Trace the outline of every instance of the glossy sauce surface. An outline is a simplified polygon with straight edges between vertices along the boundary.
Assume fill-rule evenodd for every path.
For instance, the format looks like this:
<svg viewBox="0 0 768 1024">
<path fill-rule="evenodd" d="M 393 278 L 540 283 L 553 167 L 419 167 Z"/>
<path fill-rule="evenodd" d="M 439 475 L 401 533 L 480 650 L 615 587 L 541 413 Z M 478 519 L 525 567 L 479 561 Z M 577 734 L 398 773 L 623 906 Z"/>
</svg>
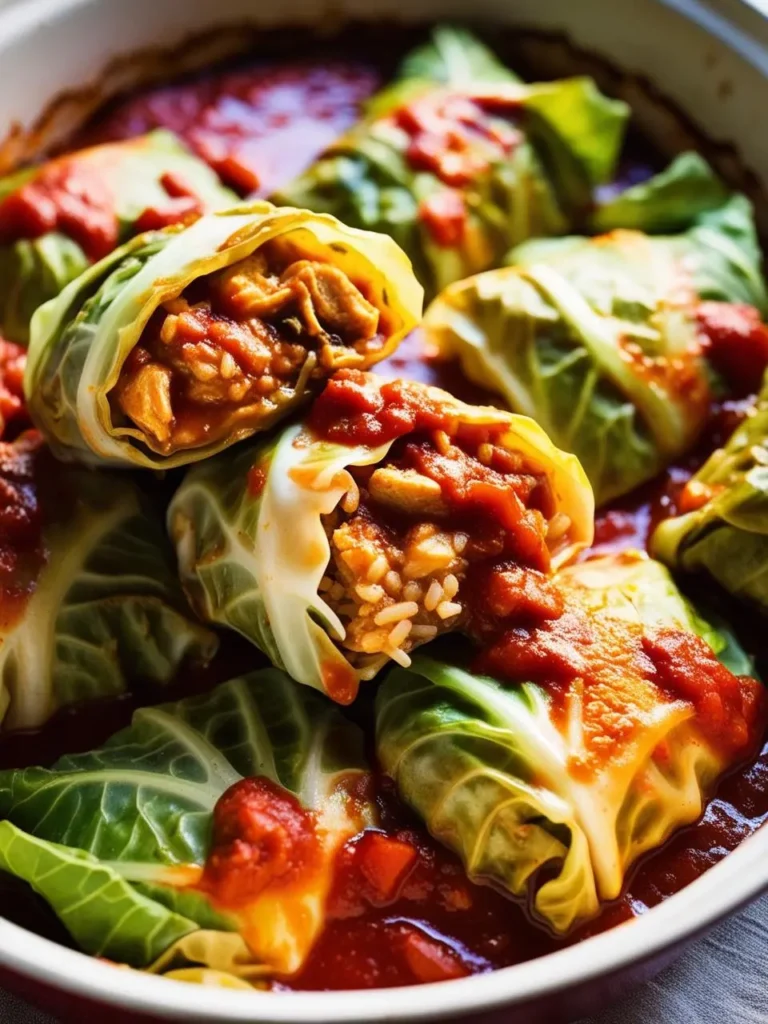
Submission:
<svg viewBox="0 0 768 1024">
<path fill-rule="evenodd" d="M 320 153 L 357 120 L 363 101 L 373 94 L 381 81 L 376 71 L 351 61 L 280 65 L 265 65 L 203 77 L 186 83 L 153 90 L 120 103 L 91 130 L 90 141 L 100 142 L 133 137 L 158 128 L 168 128 L 180 136 L 196 154 L 211 165 L 226 184 L 242 194 L 269 195 L 305 169 Z"/>
<path fill-rule="evenodd" d="M 768 819 L 768 742 L 750 765 L 724 779 L 700 822 L 677 833 L 664 848 L 645 858 L 632 872 L 624 895 L 563 941 L 532 921 L 525 908 L 489 887 L 470 884 L 457 859 L 428 836 L 385 779 L 376 780 L 381 827 L 347 844 L 340 856 L 338 875 L 329 903 L 329 922 L 299 975 L 275 983 L 275 989 L 332 989 L 379 987 L 433 981 L 482 972 L 532 959 L 640 915 L 690 882 L 732 850 Z M 117 104 L 76 143 L 129 137 L 158 126 L 173 128 L 239 192 L 269 192 L 309 163 L 319 151 L 356 120 L 361 102 L 376 89 L 380 72 L 350 61 L 276 67 L 272 64 L 197 78 L 185 83 L 154 90 Z M 4 736 L 0 740 L 0 768 L 51 763 L 64 753 L 90 749 L 127 724 L 135 707 L 180 698 L 267 663 L 260 653 L 233 635 L 223 637 L 222 652 L 204 675 L 184 673 L 175 686 L 161 693 L 148 689 L 136 694 L 63 710 L 39 732 Z M 598 514 L 594 553 L 644 546 L 653 524 L 673 512 L 680 491 L 702 457 L 735 426 L 744 411 L 745 403 L 729 402 L 718 410 L 701 450 L 635 494 Z M 426 349 L 417 331 L 377 370 L 388 377 L 408 377 L 435 384 L 470 402 L 494 402 L 493 397 L 466 383 L 456 365 L 440 363 Z M 0 873 L 0 905 L 5 916 L 66 943 L 67 935 L 41 901 Z M 347 713 L 372 731 L 372 696 L 375 686 L 371 684 Z M 15 379 L 9 369 L 4 380 L 11 404 L 2 406 L 3 414 L 17 416 Z M 719 323 L 718 331 L 751 329 L 751 325 Z M 250 792 L 243 804 L 255 808 L 259 794 Z M 265 481 L 255 476 L 249 483 L 257 494 Z M 302 832 L 296 821 L 288 831 Z"/>
</svg>

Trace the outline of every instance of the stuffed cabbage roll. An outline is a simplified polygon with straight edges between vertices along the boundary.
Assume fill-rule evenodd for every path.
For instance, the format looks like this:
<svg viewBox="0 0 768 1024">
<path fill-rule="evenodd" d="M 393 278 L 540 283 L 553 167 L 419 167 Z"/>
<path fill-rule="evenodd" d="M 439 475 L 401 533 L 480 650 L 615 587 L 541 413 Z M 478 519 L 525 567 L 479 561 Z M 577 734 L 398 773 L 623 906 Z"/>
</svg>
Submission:
<svg viewBox="0 0 768 1024">
<path fill-rule="evenodd" d="M 469 67 L 456 59 L 456 38 L 439 37 L 426 51 L 418 51 L 404 66 L 401 80 L 370 101 L 367 117 L 328 149 L 316 164 L 273 197 L 275 202 L 331 213 L 353 226 L 388 233 L 406 250 L 429 298 L 452 282 L 499 264 L 510 247 L 531 237 L 563 234 L 582 223 L 592 207 L 594 187 L 611 178 L 622 139 L 629 108 L 600 94 L 591 79 L 578 78 L 536 85 L 523 85 L 472 49 Z"/>
<path fill-rule="evenodd" d="M 236 196 L 221 185 L 214 171 L 194 156 L 170 132 L 156 131 L 145 136 L 122 142 L 97 146 L 60 157 L 39 167 L 26 169 L 0 181 L 0 331 L 6 338 L 26 345 L 30 320 L 37 307 L 57 294 L 92 263 L 104 257 L 134 234 L 187 219 L 236 202 Z"/>
<path fill-rule="evenodd" d="M 737 196 L 724 207 L 700 217 L 695 227 L 683 235 L 653 237 L 637 231 L 618 230 L 596 238 L 569 238 L 529 242 L 512 253 L 516 266 L 491 271 L 451 286 L 429 307 L 424 321 L 428 337 L 446 355 L 458 357 L 471 380 L 500 392 L 513 410 L 535 418 L 559 446 L 579 456 L 601 505 L 653 477 L 694 445 L 706 423 L 714 396 L 747 394 L 757 385 L 768 362 L 768 331 L 760 319 L 768 306 L 749 203 Z"/>
<path fill-rule="evenodd" d="M 182 583 L 201 619 L 238 630 L 299 682 L 321 689 L 343 704 L 354 700 L 360 680 L 370 679 L 390 658 L 407 667 L 412 649 L 450 630 L 474 631 L 485 614 L 485 590 L 495 576 L 506 601 L 535 588 L 553 566 L 561 565 L 592 541 L 592 492 L 576 459 L 557 450 L 534 422 L 496 409 L 469 406 L 439 390 L 409 381 L 388 382 L 352 369 L 335 375 L 317 400 L 306 423 L 293 425 L 270 441 L 237 449 L 190 470 L 168 509 L 168 524 L 178 552 Z"/>
<path fill-rule="evenodd" d="M 683 152 L 661 171 L 643 180 L 622 188 L 613 182 L 599 189 L 597 205 L 589 221 L 589 234 L 603 234 L 618 229 L 629 229 L 662 235 L 682 233 L 695 226 L 701 216 L 721 209 L 729 200 L 730 194 L 726 186 L 704 158 L 698 152 Z"/>
<path fill-rule="evenodd" d="M 754 408 L 722 448 L 715 451 L 697 473 L 688 481 L 677 502 L 679 515 L 660 523 L 652 535 L 651 544 L 654 555 L 674 568 L 707 573 L 731 594 L 752 604 L 764 614 L 768 613 L 768 378 Z"/>
<path fill-rule="evenodd" d="M 208 662 L 217 649 L 216 635 L 193 620 L 179 586 L 171 549 L 157 519 L 146 506 L 135 485 L 126 479 L 66 468 L 54 459 L 33 430 L 11 443 L 0 443 L 0 727 L 29 728 L 40 726 L 58 707 L 83 700 L 120 694 L 136 683 L 168 684 L 183 665 Z"/>
<path fill-rule="evenodd" d="M 160 972 L 208 968 L 247 980 L 298 970 L 322 927 L 337 854 L 344 842 L 374 820 L 374 806 L 369 798 L 361 733 L 316 694 L 297 688 L 285 674 L 269 669 L 229 681 L 205 695 L 136 711 L 131 725 L 95 751 L 65 756 L 52 767 L 0 772 L 0 868 L 24 880 L 48 902 L 79 947 L 90 954 Z"/>
<path fill-rule="evenodd" d="M 274 207 L 261 201 L 201 218 L 187 228 L 145 233 L 90 269 L 35 315 L 25 385 L 31 415 L 59 457 L 103 465 L 167 468 L 202 459 L 273 424 L 291 412 L 339 367 L 368 367 L 389 354 L 421 315 L 422 292 L 402 251 L 389 238 L 349 229 L 330 217 Z"/>
<path fill-rule="evenodd" d="M 512 619 L 475 672 L 418 656 L 410 670 L 393 670 L 377 696 L 377 753 L 384 768 L 433 834 L 460 855 L 471 880 L 493 883 L 526 900 L 536 916 L 560 934 L 596 913 L 601 901 L 618 898 L 631 865 L 646 851 L 661 846 L 674 830 L 697 819 L 717 777 L 753 752 L 766 720 L 762 686 L 750 676 L 752 664 L 728 630 L 705 621 L 681 596 L 664 568 L 640 553 L 583 562 L 562 572 L 553 586 L 559 593 L 562 608 L 551 619 Z"/>
</svg>

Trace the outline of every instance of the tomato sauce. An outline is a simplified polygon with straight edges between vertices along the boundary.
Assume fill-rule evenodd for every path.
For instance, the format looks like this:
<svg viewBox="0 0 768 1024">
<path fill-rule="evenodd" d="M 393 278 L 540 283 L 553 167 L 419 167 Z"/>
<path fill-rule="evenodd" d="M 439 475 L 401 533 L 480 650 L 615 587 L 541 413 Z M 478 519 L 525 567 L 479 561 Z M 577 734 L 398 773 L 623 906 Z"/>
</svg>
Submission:
<svg viewBox="0 0 768 1024">
<path fill-rule="evenodd" d="M 111 146 L 59 158 L 46 164 L 28 181 L 0 201 L 0 245 L 9 245 L 21 240 L 34 240 L 53 232 L 65 235 L 78 244 L 88 259 L 94 262 L 110 254 L 121 241 L 121 227 L 118 209 L 119 201 L 108 181 L 109 167 L 120 160 L 120 153 Z M 160 205 L 143 209 L 131 226 L 130 233 L 135 234 L 191 221 L 203 213 L 203 202 L 179 173 L 165 173 L 158 179 L 169 199 Z"/>
<path fill-rule="evenodd" d="M 405 158 L 414 170 L 431 172 L 448 187 L 464 187 L 489 168 L 492 162 L 508 157 L 522 141 L 523 135 L 509 122 L 519 109 L 517 104 L 503 100 L 484 102 L 482 98 L 472 98 L 458 94 L 435 93 L 419 98 L 394 113 L 393 121 L 410 136 Z"/>
<path fill-rule="evenodd" d="M 225 183 L 241 194 L 268 195 L 292 180 L 359 118 L 362 103 L 382 84 L 376 70 L 347 61 L 285 65 L 268 64 L 236 71 L 224 71 L 179 84 L 153 89 L 120 102 L 89 131 L 86 139 L 101 142 L 135 137 L 157 128 L 167 128 L 185 140 L 192 150 L 214 168 Z"/>
<path fill-rule="evenodd" d="M 24 396 L 23 383 L 26 361 L 26 352 L 21 346 L 0 337 L 0 438 L 5 438 L 30 424 Z"/>
<path fill-rule="evenodd" d="M 199 888 L 208 893 L 218 906 L 235 910 L 252 901 L 267 887 L 287 886 L 296 882 L 302 873 L 312 869 L 320 855 L 320 845 L 313 814 L 302 807 L 297 798 L 265 777 L 245 778 L 231 787 L 218 801 L 214 810 L 211 846 Z"/>
<path fill-rule="evenodd" d="M 768 327 L 762 322 L 759 311 L 751 305 L 709 301 L 700 303 L 696 310 L 703 350 L 714 367 L 725 378 L 732 393 L 739 396 L 749 395 L 759 389 L 768 361 Z"/>
<path fill-rule="evenodd" d="M 0 202 L 0 244 L 10 244 L 20 239 L 35 239 L 51 232 L 59 232 L 68 236 L 80 246 L 90 260 L 95 261 L 107 255 L 117 246 L 119 228 L 115 207 L 115 198 L 102 173 L 98 162 L 73 158 L 62 158 L 44 166 L 32 179 Z"/>
</svg>

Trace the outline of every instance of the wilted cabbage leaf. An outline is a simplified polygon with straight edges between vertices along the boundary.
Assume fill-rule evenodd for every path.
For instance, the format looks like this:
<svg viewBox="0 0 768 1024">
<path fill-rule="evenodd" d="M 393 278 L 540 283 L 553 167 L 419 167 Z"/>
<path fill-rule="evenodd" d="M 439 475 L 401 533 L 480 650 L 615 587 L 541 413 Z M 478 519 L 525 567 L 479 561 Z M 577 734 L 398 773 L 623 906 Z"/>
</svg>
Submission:
<svg viewBox="0 0 768 1024">
<path fill-rule="evenodd" d="M 396 81 L 409 80 L 419 80 L 435 84 L 458 86 L 473 86 L 479 83 L 518 81 L 517 76 L 501 62 L 497 56 L 469 30 L 455 25 L 441 24 L 432 29 L 429 41 L 411 51 L 403 60 L 396 75 Z"/>
<path fill-rule="evenodd" d="M 35 309 L 56 295 L 94 261 L 144 228 L 147 216 L 171 223 L 193 210 L 200 213 L 230 205 L 238 198 L 221 184 L 213 170 L 187 150 L 172 133 L 159 130 L 142 137 L 82 150 L 0 181 L 0 334 L 23 345 L 28 342 L 30 321 Z M 92 239 L 72 215 L 81 204 L 83 224 L 94 225 Z M 58 218 L 52 214 L 61 196 L 66 196 L 65 214 Z M 35 213 L 31 216 L 24 214 L 27 208 Z"/>
<path fill-rule="evenodd" d="M 599 202 L 590 221 L 590 232 L 601 234 L 617 229 L 632 229 L 654 234 L 671 234 L 683 232 L 694 226 L 700 216 L 709 212 L 719 210 L 729 199 L 728 189 L 702 156 L 695 152 L 684 152 L 674 159 L 671 164 L 660 172 L 644 180 L 619 190 L 613 185 L 606 185 L 603 191 L 611 194 Z"/>
<path fill-rule="evenodd" d="M 326 377 L 342 366 L 367 367 L 391 353 L 421 314 L 422 293 L 406 257 L 390 239 L 350 229 L 329 217 L 275 207 L 261 201 L 205 216 L 188 226 L 143 234 L 91 268 L 35 314 L 25 384 L 30 413 L 58 457 L 99 465 L 169 468 L 202 459 L 258 431 L 265 430 L 306 401 Z M 184 292 L 194 284 L 195 296 Z"/>
<path fill-rule="evenodd" d="M 652 237 L 641 232 L 620 230 L 594 239 L 575 237 L 528 242 L 511 253 L 515 266 L 487 272 L 449 287 L 431 304 L 424 319 L 428 336 L 447 355 L 459 356 L 466 374 L 474 381 L 501 393 L 513 410 L 536 418 L 559 446 L 579 456 L 601 504 L 625 493 L 658 473 L 693 445 L 706 422 L 713 393 L 727 387 L 709 365 L 704 311 L 724 309 L 711 303 L 749 303 L 757 324 L 765 305 L 765 293 L 749 203 L 736 196 L 719 210 L 700 216 L 695 227 L 681 236 Z"/>
<path fill-rule="evenodd" d="M 282 672 L 270 669 L 232 680 L 205 695 L 135 712 L 131 726 L 114 736 L 102 749 L 63 757 L 51 769 L 33 768 L 0 772 L 0 868 L 28 882 L 49 904 L 82 950 L 137 967 L 174 971 L 197 965 L 252 981 L 273 971 L 292 972 L 300 966 L 323 924 L 335 855 L 341 844 L 373 819 L 374 810 L 356 790 L 357 800 L 350 799 L 350 790 L 365 772 L 361 733 L 314 693 L 296 687 Z M 318 855 L 289 886 L 283 876 L 285 863 L 274 866 L 274 882 L 245 894 L 239 906 L 221 906 L 205 883 L 205 868 L 215 832 L 214 810 L 219 800 L 240 782 L 258 777 L 295 798 L 314 823 Z M 265 850 L 279 851 L 284 834 L 261 818 Z M 243 845 L 253 837 L 243 831 Z"/>
<path fill-rule="evenodd" d="M 716 450 L 687 484 L 678 502 L 682 514 L 661 522 L 652 535 L 651 544 L 654 555 L 674 568 L 708 573 L 730 593 L 753 604 L 764 613 L 768 613 L 768 384 L 767 380 L 753 410 L 731 436 L 723 448 Z"/>
<path fill-rule="evenodd" d="M 7 728 L 33 728 L 41 725 L 57 708 L 83 700 L 118 695 L 139 682 L 161 685 L 171 682 L 183 664 L 206 663 L 217 650 L 216 636 L 193 619 L 179 586 L 170 546 L 156 517 L 131 480 L 63 467 L 43 448 L 38 436 L 31 432 L 12 444 L 0 444 L 0 482 L 3 488 L 0 593 L 0 723 Z"/>
<path fill-rule="evenodd" d="M 555 677 L 560 661 L 538 682 L 505 683 L 423 657 L 415 658 L 412 670 L 393 669 L 377 696 L 377 753 L 385 771 L 393 777 L 403 798 L 420 814 L 432 834 L 460 854 L 470 879 L 492 883 L 528 900 L 536 915 L 561 934 L 597 912 L 600 901 L 618 897 L 630 866 L 645 852 L 661 845 L 674 830 L 697 819 L 715 778 L 726 768 L 749 753 L 763 723 L 758 682 L 727 677 L 737 697 L 721 725 L 742 729 L 736 748 L 724 749 L 708 730 L 707 707 L 655 683 L 653 674 L 642 678 L 626 651 L 612 653 L 613 688 L 600 688 L 599 643 L 583 649 L 588 674 L 565 682 Z M 665 569 L 639 555 L 584 562 L 563 572 L 567 615 L 579 608 L 594 626 L 624 636 L 626 630 L 691 631 L 703 640 L 697 657 L 710 650 L 734 672 L 750 671 L 751 664 L 732 636 L 704 621 L 679 594 Z"/>
</svg>

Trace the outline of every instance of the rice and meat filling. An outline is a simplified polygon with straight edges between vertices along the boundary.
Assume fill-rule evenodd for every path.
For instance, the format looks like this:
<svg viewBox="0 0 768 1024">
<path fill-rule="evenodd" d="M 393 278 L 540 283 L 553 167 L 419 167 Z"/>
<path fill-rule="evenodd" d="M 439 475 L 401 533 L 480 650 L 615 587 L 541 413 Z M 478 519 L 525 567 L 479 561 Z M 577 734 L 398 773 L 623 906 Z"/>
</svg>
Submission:
<svg viewBox="0 0 768 1024">
<path fill-rule="evenodd" d="M 324 519 L 332 556 L 320 586 L 322 597 L 340 618 L 347 632 L 342 646 L 353 655 L 350 659 L 359 671 L 375 673 L 383 655 L 407 667 L 410 663 L 409 650 L 455 628 L 474 634 L 482 632 L 481 608 L 490 583 L 502 588 L 508 579 L 518 593 L 522 574 L 538 577 L 549 572 L 551 532 L 570 528 L 568 516 L 552 516 L 549 488 L 542 474 L 529 470 L 522 456 L 493 443 L 493 428 L 463 430 L 459 425 L 456 437 L 443 430 L 407 435 L 394 443 L 382 465 L 349 469 L 350 488 L 338 508 Z"/>
<path fill-rule="evenodd" d="M 236 429 L 263 426 L 275 419 L 282 405 L 311 382 L 323 380 L 339 368 L 363 366 L 385 345 L 380 328 L 380 312 L 342 270 L 328 263 L 305 259 L 290 246 L 273 240 L 234 266 L 198 280 L 180 296 L 165 302 L 154 314 L 123 367 L 112 397 L 113 410 L 119 411 L 146 435 L 151 447 L 163 454 L 212 442 Z"/>
</svg>

